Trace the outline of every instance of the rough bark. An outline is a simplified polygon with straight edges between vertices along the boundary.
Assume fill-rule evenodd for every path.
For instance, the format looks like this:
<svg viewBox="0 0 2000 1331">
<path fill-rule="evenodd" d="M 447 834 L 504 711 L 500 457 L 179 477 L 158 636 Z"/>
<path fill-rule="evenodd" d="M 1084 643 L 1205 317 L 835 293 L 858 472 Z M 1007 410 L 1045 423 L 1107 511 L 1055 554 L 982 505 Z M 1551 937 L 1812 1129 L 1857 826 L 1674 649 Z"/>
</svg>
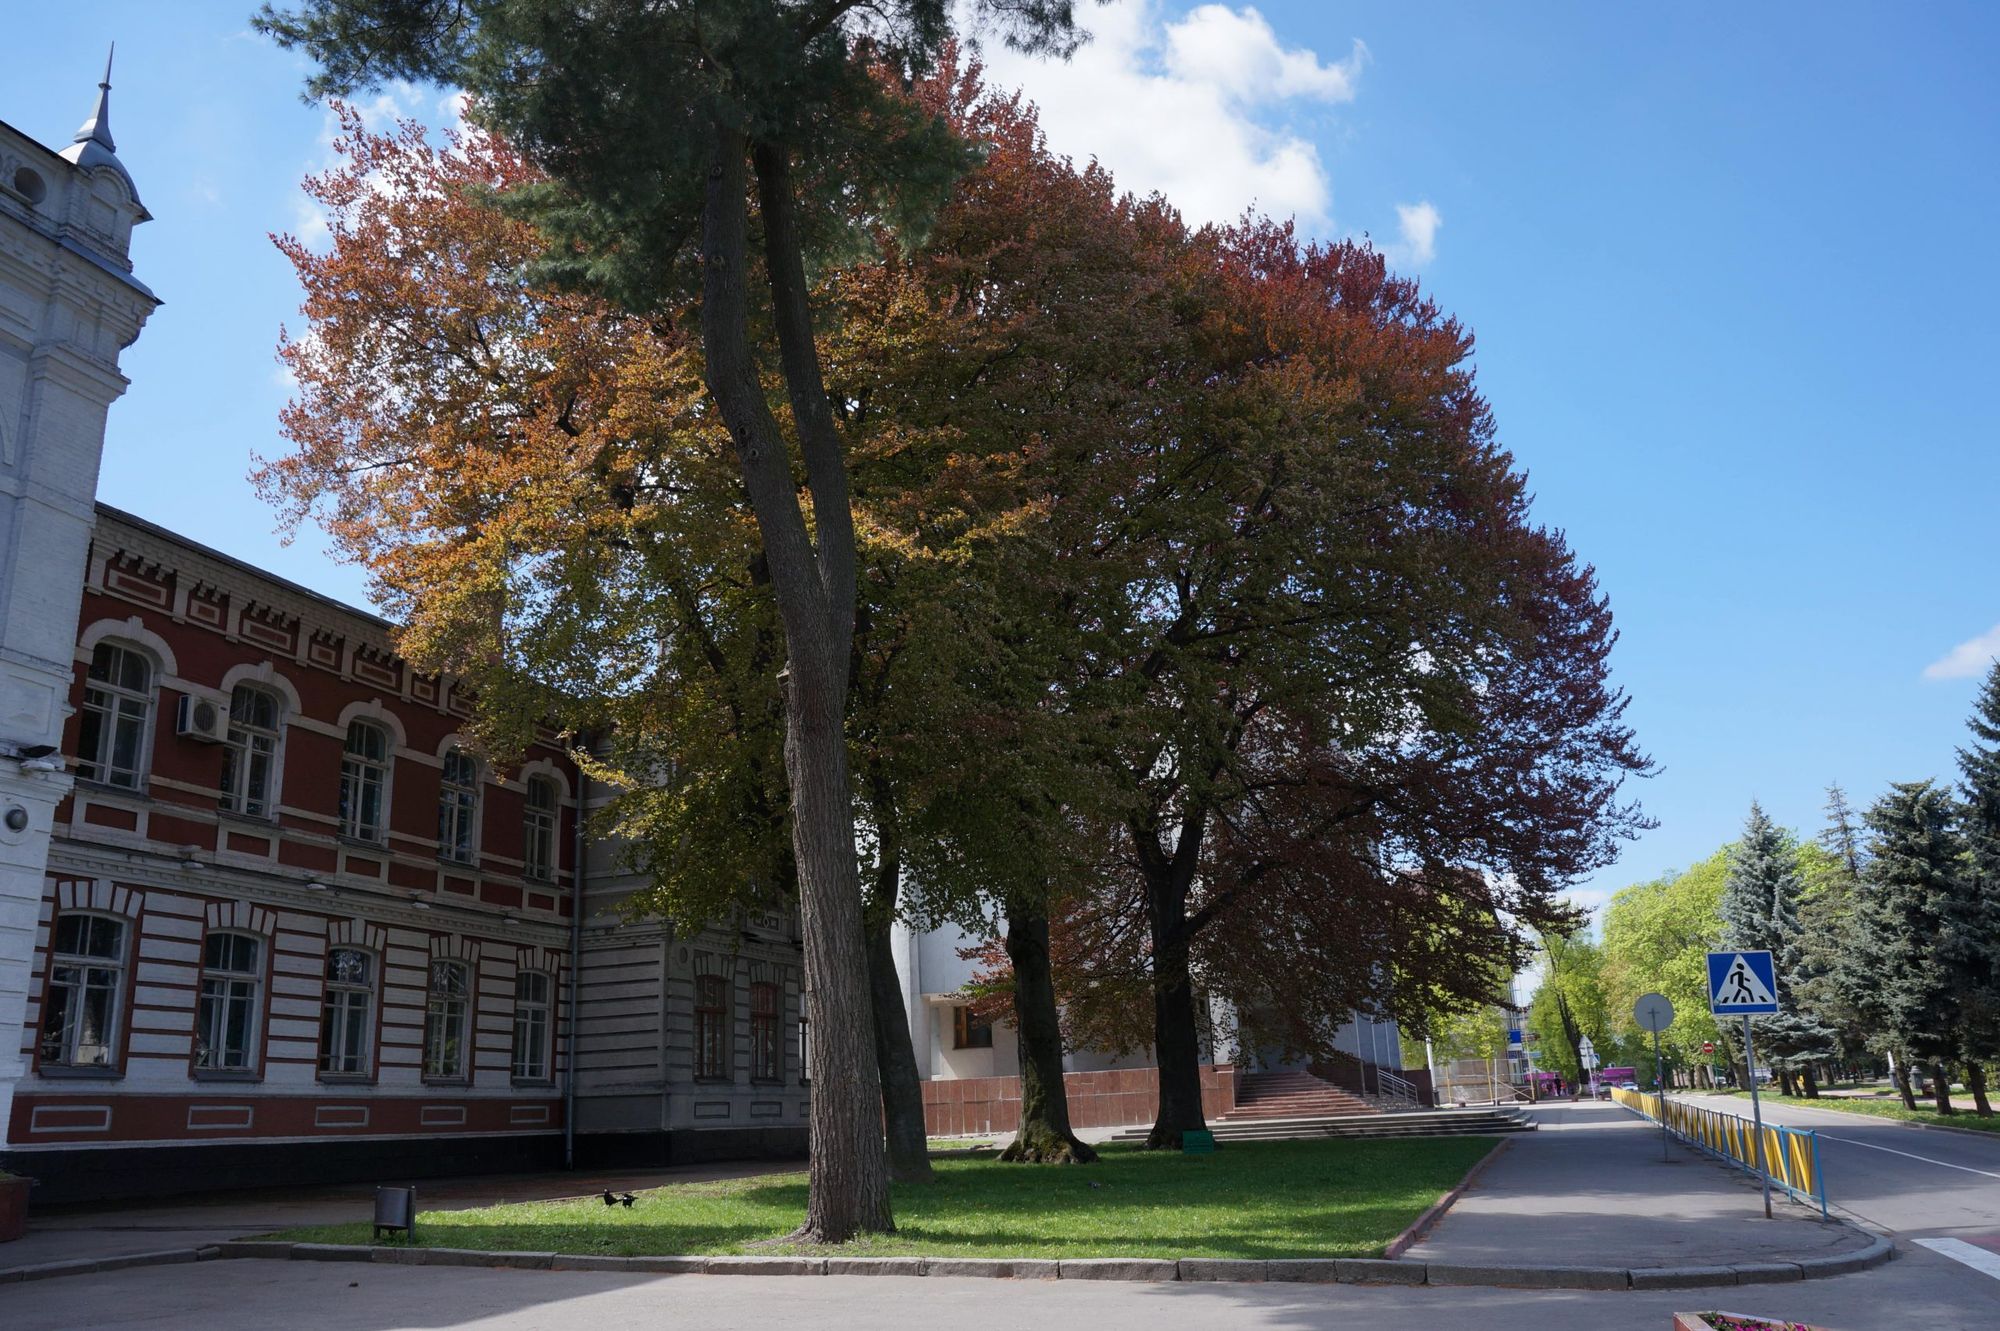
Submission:
<svg viewBox="0 0 2000 1331">
<path fill-rule="evenodd" d="M 1892 1080 L 1906 1109 L 1913 1111 L 1918 1109 L 1911 1081 L 1908 1060 L 1897 1060 L 1892 1069 Z"/>
<path fill-rule="evenodd" d="M 1201 1096 L 1198 1027 L 1186 940 L 1170 934 L 1163 948 L 1156 933 L 1154 959 L 1155 1052 L 1159 1095 L 1158 1113 L 1146 1142 L 1147 1149 L 1181 1149 L 1185 1131 L 1207 1129 Z"/>
<path fill-rule="evenodd" d="M 1076 1138 L 1070 1124 L 1062 1066 L 1063 1045 L 1050 956 L 1049 923 L 1044 909 L 1018 901 L 1009 902 L 1005 944 L 1013 973 L 1013 1005 L 1020 1052 L 1020 1125 L 1014 1139 L 1000 1157 L 1008 1162 L 1091 1163 L 1099 1158 L 1092 1147 Z"/>
<path fill-rule="evenodd" d="M 846 687 L 854 619 L 854 536 L 843 460 L 820 378 L 788 172 L 782 153 L 756 150 L 766 278 L 798 443 L 813 501 L 814 523 L 809 532 L 793 477 L 788 447 L 764 396 L 749 340 L 747 227 L 748 141 L 738 129 L 717 125 L 704 199 L 702 332 L 707 382 L 733 443 L 766 554 L 786 643 L 786 763 L 791 793 L 807 998 L 812 1013 L 809 1192 L 806 1218 L 796 1237 L 811 1242 L 842 1242 L 859 1233 L 892 1230 L 844 725 Z"/>
<path fill-rule="evenodd" d="M 1941 1116 L 1951 1116 L 1956 1112 L 1950 1100 L 1950 1084 L 1948 1075 L 1942 1062 L 1933 1060 L 1930 1066 L 1930 1074 L 1933 1081 L 1933 1094 L 1936 1112 Z"/>
<path fill-rule="evenodd" d="M 1819 1099 L 1819 1088 L 1814 1069 L 1811 1065 L 1807 1065 L 1801 1072 L 1801 1092 L 1806 1099 Z"/>
<path fill-rule="evenodd" d="M 1976 1114 L 1981 1117 L 1993 1117 L 1993 1112 L 1988 1093 L 1988 1082 L 1984 1065 L 1976 1059 L 1968 1059 L 1965 1064 L 1965 1084 L 1974 1101 Z"/>
<path fill-rule="evenodd" d="M 935 1178 L 929 1157 L 921 1086 L 901 983 L 890 942 L 894 908 L 883 909 L 879 884 L 877 900 L 871 902 L 866 921 L 866 941 L 875 1030 L 876 1061 L 881 1087 L 883 1117 L 886 1130 L 888 1167 L 891 1178 L 899 1182 L 930 1182 Z"/>
</svg>

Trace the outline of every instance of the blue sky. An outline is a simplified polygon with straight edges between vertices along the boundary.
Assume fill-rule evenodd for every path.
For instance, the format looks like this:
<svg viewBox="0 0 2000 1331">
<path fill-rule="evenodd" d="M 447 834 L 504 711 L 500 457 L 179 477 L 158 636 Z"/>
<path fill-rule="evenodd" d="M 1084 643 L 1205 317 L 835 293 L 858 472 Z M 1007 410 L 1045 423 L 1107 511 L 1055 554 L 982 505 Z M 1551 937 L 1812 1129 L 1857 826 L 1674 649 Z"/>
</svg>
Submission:
<svg viewBox="0 0 2000 1331">
<path fill-rule="evenodd" d="M 1043 102 L 1052 142 L 1077 156 L 1097 154 L 1130 185 L 1164 189 L 1195 217 L 1228 216 L 1254 200 L 1324 235 L 1369 233 L 1478 333 L 1478 369 L 1508 445 L 1531 474 L 1538 514 L 1597 567 L 1624 635 L 1613 660 L 1643 742 L 1662 770 L 1637 790 L 1660 824 L 1584 890 L 1585 900 L 1699 858 L 1735 833 L 1753 796 L 1787 824 L 1816 829 L 1824 785 L 1837 778 L 1863 804 L 1889 781 L 1948 774 L 1987 645 L 1947 657 L 2000 626 L 2000 461 L 1992 410 L 2000 256 L 1990 237 L 2000 206 L 2000 91 L 1986 75 L 2000 46 L 2000 17 L 1975 3 L 1633 7 L 1590 4 L 1265 3 L 1256 8 L 1132 2 L 1084 14 L 1100 36 L 1066 72 L 995 58 L 995 71 Z M 103 498 L 338 597 L 364 599 L 359 572 L 331 563 L 315 530 L 285 549 L 244 477 L 253 453 L 281 448 L 274 421 L 286 395 L 272 347 L 298 296 L 266 233 L 302 226 L 301 174 L 326 159 L 326 114 L 297 100 L 302 64 L 246 32 L 251 1 L 34 6 L 8 19 L 15 59 L 0 90 L 0 118 L 60 148 L 87 113 L 107 41 L 121 43 L 112 115 L 120 151 L 155 218 L 134 240 L 138 272 L 167 302 L 123 361 L 134 386 L 110 415 Z M 435 122 L 445 115 L 435 95 L 403 90 L 393 103 Z"/>
</svg>

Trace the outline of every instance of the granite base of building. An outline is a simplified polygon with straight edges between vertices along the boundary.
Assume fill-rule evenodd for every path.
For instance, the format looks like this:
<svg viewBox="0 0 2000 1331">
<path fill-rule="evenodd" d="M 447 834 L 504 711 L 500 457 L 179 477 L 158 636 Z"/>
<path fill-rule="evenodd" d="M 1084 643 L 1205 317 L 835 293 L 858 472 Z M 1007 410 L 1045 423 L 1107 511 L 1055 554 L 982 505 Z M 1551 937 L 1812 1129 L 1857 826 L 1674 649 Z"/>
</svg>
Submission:
<svg viewBox="0 0 2000 1331">
<path fill-rule="evenodd" d="M 575 1141 L 575 1165 L 580 1171 L 625 1168 L 655 1168 L 736 1161 L 806 1161 L 810 1134 L 804 1125 L 606 1133 L 579 1133 Z"/>
<path fill-rule="evenodd" d="M 36 1179 L 30 1203 L 36 1209 L 85 1203 L 158 1199 L 202 1193 L 349 1183 L 385 1183 L 467 1175 L 536 1172 L 562 1168 L 562 1135 L 541 1133 L 485 1137 L 345 1141 L 318 1143 L 248 1143 L 18 1152 L 0 1151 L 0 1169 Z"/>
</svg>

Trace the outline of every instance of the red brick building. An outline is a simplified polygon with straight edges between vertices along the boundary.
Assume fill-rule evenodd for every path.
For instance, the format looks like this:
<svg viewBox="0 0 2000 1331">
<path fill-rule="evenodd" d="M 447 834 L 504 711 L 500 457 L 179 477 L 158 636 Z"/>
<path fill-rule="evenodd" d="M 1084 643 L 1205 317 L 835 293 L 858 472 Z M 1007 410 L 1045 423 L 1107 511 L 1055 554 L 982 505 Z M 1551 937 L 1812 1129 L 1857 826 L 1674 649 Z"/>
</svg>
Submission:
<svg viewBox="0 0 2000 1331">
<path fill-rule="evenodd" d="M 394 653 L 391 625 L 101 505 L 88 560 L 63 748 L 77 783 L 56 814 L 21 1046 L 27 1068 L 7 1123 L 5 1164 L 42 1180 L 38 1201 L 316 1179 L 540 1167 L 560 1162 L 578 802 L 577 776 L 555 734 L 545 734 L 521 766 L 497 771 L 460 742 L 469 703 L 450 680 L 419 674 Z"/>
</svg>

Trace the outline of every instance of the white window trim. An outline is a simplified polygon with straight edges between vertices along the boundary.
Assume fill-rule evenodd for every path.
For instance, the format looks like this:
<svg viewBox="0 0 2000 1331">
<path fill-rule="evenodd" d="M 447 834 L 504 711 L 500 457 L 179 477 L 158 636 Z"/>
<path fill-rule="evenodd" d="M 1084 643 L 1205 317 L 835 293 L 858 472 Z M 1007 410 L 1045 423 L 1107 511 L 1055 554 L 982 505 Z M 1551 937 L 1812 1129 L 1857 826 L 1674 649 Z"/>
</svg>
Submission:
<svg viewBox="0 0 2000 1331">
<path fill-rule="evenodd" d="M 197 978 L 194 1045 L 191 1054 L 191 1065 L 198 1075 L 259 1076 L 262 1070 L 262 1039 L 265 1022 L 266 978 L 271 940 L 261 934 L 245 929 L 227 928 L 207 930 L 202 939 L 202 962 Z M 250 1013 L 246 1038 L 246 1062 L 240 1067 L 206 1066 L 199 1061 L 204 1039 L 210 1034 L 202 1010 L 207 1000 L 206 987 L 211 976 L 229 980 L 246 981 L 250 984 Z M 231 937 L 249 940 L 257 948 L 255 968 L 250 971 L 214 971 L 208 966 L 207 953 L 210 940 L 219 937 Z"/>
</svg>

